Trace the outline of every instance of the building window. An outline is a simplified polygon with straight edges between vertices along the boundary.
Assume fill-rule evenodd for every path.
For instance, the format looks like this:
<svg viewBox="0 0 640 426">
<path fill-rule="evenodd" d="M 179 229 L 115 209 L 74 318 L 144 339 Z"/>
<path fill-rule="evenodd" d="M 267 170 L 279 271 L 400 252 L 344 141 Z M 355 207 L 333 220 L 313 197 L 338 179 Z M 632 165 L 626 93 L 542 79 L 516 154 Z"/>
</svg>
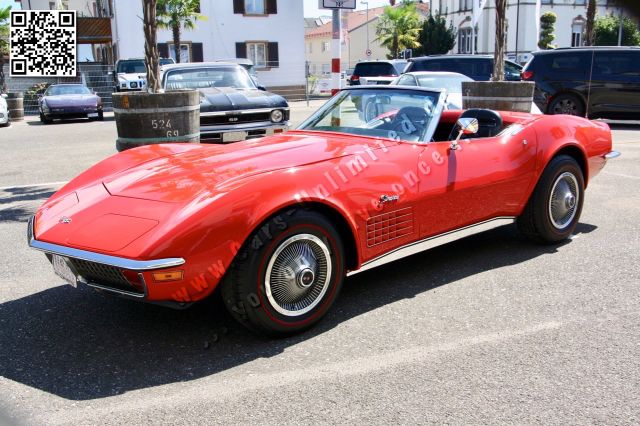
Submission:
<svg viewBox="0 0 640 426">
<path fill-rule="evenodd" d="M 313 48 L 312 50 L 313 43 L 311 42 L 309 42 L 308 47 L 308 53 L 311 53 L 309 54 L 313 53 Z"/>
<path fill-rule="evenodd" d="M 248 42 L 247 45 L 247 51 L 248 57 L 254 64 L 256 68 L 267 68 L 267 44 L 263 42 Z"/>
<path fill-rule="evenodd" d="M 191 62 L 191 51 L 190 44 L 182 44 L 181 42 L 180 49 L 180 63 L 186 63 Z M 173 43 L 168 43 L 169 52 L 169 56 L 177 62 L 176 54 L 175 49 Z"/>
<path fill-rule="evenodd" d="M 64 10 L 68 10 L 69 8 L 69 1 L 67 0 L 63 0 L 62 3 L 62 9 Z M 49 9 L 52 10 L 56 10 L 56 2 L 54 1 L 50 1 L 49 4 Z"/>
<path fill-rule="evenodd" d="M 465 54 L 469 53 L 473 53 L 472 50 L 472 28 L 464 28 L 459 30 L 458 35 L 458 53 Z"/>
<path fill-rule="evenodd" d="M 553 0 L 541 0 L 541 4 L 553 4 Z"/>
<path fill-rule="evenodd" d="M 248 41 L 244 42 L 236 42 L 236 58 L 249 58 L 257 69 L 278 68 L 279 66 L 279 46 L 278 42 L 257 41 Z"/>
<path fill-rule="evenodd" d="M 580 22 L 574 22 L 572 26 L 572 30 L 571 47 L 575 47 L 582 46 L 583 42 L 584 25 Z"/>
<path fill-rule="evenodd" d="M 265 1 L 263 0 L 245 0 L 245 13 L 247 14 L 264 15 L 265 13 Z"/>
<path fill-rule="evenodd" d="M 459 11 L 469 11 L 473 9 L 473 0 L 459 0 Z"/>
<path fill-rule="evenodd" d="M 322 42 L 322 52 L 326 52 L 330 50 L 330 43 L 328 42 Z"/>
<path fill-rule="evenodd" d="M 586 0 L 575 0 L 575 5 L 584 5 L 586 4 Z"/>
</svg>

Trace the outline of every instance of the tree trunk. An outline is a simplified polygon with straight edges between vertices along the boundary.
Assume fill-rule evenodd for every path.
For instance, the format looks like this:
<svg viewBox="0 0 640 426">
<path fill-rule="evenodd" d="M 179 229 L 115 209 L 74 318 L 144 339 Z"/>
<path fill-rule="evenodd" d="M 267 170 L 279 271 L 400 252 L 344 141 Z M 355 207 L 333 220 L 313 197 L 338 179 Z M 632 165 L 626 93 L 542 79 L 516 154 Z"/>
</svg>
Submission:
<svg viewBox="0 0 640 426">
<path fill-rule="evenodd" d="M 393 58 L 391 59 L 397 59 L 398 57 L 399 44 L 398 40 L 398 36 L 397 31 L 395 34 L 394 32 L 393 41 L 392 50 Z"/>
<path fill-rule="evenodd" d="M 174 49 L 176 63 L 181 63 L 181 58 L 180 51 L 181 53 L 180 44 L 180 25 L 181 24 L 177 23 L 172 26 L 172 33 L 173 37 Z"/>
<path fill-rule="evenodd" d="M 595 24 L 596 4 L 596 0 L 588 0 L 588 4 L 586 16 L 586 23 L 584 45 L 587 46 L 593 46 L 595 41 Z"/>
<path fill-rule="evenodd" d="M 494 63 L 494 68 L 492 76 L 492 81 L 504 81 L 504 67 L 506 20 L 506 10 L 507 0 L 496 0 L 496 25 L 495 40 Z"/>
<path fill-rule="evenodd" d="M 157 0 L 143 0 L 143 25 L 145 40 L 145 57 L 147 72 L 147 90 L 151 93 L 156 93 L 160 90 L 159 73 L 159 58 L 157 46 L 157 33 L 156 6 Z"/>
<path fill-rule="evenodd" d="M 4 93 L 8 90 L 7 89 L 5 81 L 5 75 L 3 70 L 4 62 L 4 58 L 1 52 L 0 54 L 0 94 Z"/>
</svg>

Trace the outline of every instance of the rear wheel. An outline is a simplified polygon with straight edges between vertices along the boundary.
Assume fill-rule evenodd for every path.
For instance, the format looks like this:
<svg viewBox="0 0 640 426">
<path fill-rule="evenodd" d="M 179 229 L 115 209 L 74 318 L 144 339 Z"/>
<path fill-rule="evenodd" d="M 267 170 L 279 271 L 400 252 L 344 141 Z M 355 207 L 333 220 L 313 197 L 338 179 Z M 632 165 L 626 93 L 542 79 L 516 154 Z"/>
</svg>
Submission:
<svg viewBox="0 0 640 426">
<path fill-rule="evenodd" d="M 557 243 L 569 237 L 574 230 L 579 220 L 584 200 L 584 178 L 581 168 L 574 159 L 568 156 L 562 155 L 553 159 L 546 167 L 523 213 L 518 219 L 519 229 L 528 237 L 535 241 L 545 243 Z"/>
<path fill-rule="evenodd" d="M 321 319 L 337 297 L 344 277 L 344 258 L 341 239 L 328 219 L 318 213 L 302 209 L 295 209 L 276 216 L 255 231 L 237 255 L 232 266 L 225 276 L 221 284 L 222 298 L 232 316 L 248 328 L 261 334 L 276 335 L 288 335 L 307 329 Z"/>
<path fill-rule="evenodd" d="M 548 112 L 553 115 L 559 114 L 563 114 L 579 116 L 585 116 L 585 110 L 583 102 L 576 96 L 571 94 L 561 94 L 554 98 L 549 107 Z"/>
</svg>

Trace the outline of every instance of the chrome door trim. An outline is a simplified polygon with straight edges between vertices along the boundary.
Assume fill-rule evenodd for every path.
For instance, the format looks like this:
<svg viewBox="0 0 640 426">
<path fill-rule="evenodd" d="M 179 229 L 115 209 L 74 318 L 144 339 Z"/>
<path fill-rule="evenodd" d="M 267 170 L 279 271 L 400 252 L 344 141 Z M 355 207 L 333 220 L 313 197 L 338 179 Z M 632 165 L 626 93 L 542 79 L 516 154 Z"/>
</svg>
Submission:
<svg viewBox="0 0 640 426">
<path fill-rule="evenodd" d="M 350 271 L 347 276 L 353 275 L 394 261 L 442 245 L 476 234 L 483 232 L 502 226 L 514 223 L 516 218 L 504 216 L 495 218 L 454 230 L 441 234 L 429 237 L 425 239 L 404 245 L 367 262 L 363 263 L 360 269 L 354 271 Z"/>
</svg>

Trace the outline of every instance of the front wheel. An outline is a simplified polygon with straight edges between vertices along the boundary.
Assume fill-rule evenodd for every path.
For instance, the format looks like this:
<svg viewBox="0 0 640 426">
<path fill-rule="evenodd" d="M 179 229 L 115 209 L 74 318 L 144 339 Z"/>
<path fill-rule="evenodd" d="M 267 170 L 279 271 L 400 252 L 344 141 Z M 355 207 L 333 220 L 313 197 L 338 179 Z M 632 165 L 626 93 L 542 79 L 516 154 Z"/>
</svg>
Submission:
<svg viewBox="0 0 640 426">
<path fill-rule="evenodd" d="M 52 123 L 52 120 L 48 118 L 41 112 L 39 117 L 42 124 L 48 124 Z"/>
<path fill-rule="evenodd" d="M 563 155 L 553 158 L 545 169 L 523 213 L 518 219 L 518 227 L 526 236 L 535 241 L 545 243 L 557 243 L 569 237 L 574 230 L 579 220 L 584 200 L 584 178 L 581 168 L 572 157 Z"/>
<path fill-rule="evenodd" d="M 324 316 L 337 297 L 345 274 L 343 248 L 341 238 L 327 218 L 316 212 L 298 208 L 275 216 L 253 233 L 238 254 L 232 266 L 225 276 L 221 285 L 223 299 L 232 316 L 248 328 L 261 334 L 276 335 L 289 335 L 309 328 Z"/>
</svg>

